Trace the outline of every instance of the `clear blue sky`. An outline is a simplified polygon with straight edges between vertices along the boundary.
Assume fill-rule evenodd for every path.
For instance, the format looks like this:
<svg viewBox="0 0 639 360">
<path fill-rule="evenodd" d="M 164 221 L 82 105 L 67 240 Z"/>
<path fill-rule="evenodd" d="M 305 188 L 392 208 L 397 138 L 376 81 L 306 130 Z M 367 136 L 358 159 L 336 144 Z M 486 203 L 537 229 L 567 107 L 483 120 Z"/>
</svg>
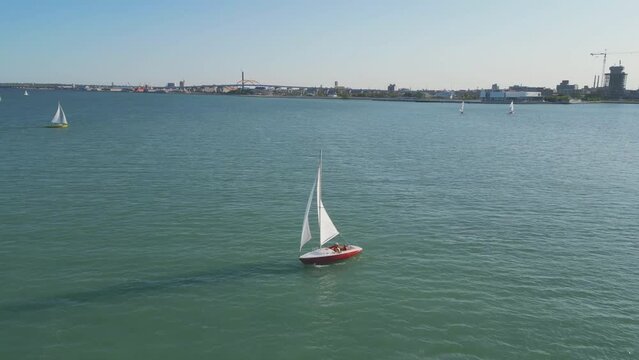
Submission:
<svg viewBox="0 0 639 360">
<path fill-rule="evenodd" d="M 358 88 L 384 88 L 391 82 L 399 87 L 440 89 L 483 88 L 497 82 L 502 86 L 521 84 L 553 87 L 563 78 L 580 85 L 592 85 L 593 75 L 601 73 L 602 60 L 588 55 L 595 51 L 639 51 L 639 1 L 574 1 L 528 0 L 494 1 L 490 0 L 426 1 L 306 1 L 248 0 L 244 1 L 84 0 L 0 0 L 0 82 L 120 83 L 161 85 L 185 79 L 188 84 L 232 83 L 239 80 L 241 68 L 245 70 L 247 78 L 270 84 L 313 85 L 331 86 L 336 79 L 343 85 Z M 608 64 L 622 60 L 628 74 L 628 89 L 639 88 L 639 58 L 638 54 L 609 55 Z"/>
</svg>

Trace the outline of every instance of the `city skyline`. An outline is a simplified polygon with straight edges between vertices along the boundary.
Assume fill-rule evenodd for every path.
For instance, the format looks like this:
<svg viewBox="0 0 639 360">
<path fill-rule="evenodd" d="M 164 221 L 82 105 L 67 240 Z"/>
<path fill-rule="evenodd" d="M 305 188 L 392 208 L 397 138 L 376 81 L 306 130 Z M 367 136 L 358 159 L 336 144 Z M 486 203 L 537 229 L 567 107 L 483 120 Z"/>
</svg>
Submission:
<svg viewBox="0 0 639 360">
<path fill-rule="evenodd" d="M 553 87 L 565 78 L 581 86 L 592 86 L 594 75 L 601 75 L 602 57 L 589 56 L 591 52 L 609 51 L 606 69 L 621 60 L 628 74 L 627 89 L 638 89 L 639 83 L 639 62 L 639 54 L 614 54 L 638 51 L 631 32 L 623 30 L 634 28 L 639 5 L 631 1 L 612 1 L 604 4 L 594 1 L 579 1 L 529 3 L 518 1 L 509 3 L 460 1 L 453 4 L 415 1 L 396 3 L 355 1 L 346 3 L 330 1 L 320 3 L 283 1 L 268 2 L 248 1 L 239 3 L 194 1 L 176 3 L 165 1 L 111 2 L 99 3 L 72 0 L 55 2 L 17 1 L 3 5 L 4 18 L 0 25 L 0 46 L 5 50 L 0 58 L 0 82 L 143 84 L 159 86 L 185 79 L 188 84 L 219 84 L 237 82 L 242 69 L 248 78 L 264 83 L 330 87 L 336 79 L 342 85 L 355 88 L 384 88 L 391 82 L 400 88 L 459 89 L 489 88 L 494 82 L 504 87 L 520 84 Z"/>
</svg>

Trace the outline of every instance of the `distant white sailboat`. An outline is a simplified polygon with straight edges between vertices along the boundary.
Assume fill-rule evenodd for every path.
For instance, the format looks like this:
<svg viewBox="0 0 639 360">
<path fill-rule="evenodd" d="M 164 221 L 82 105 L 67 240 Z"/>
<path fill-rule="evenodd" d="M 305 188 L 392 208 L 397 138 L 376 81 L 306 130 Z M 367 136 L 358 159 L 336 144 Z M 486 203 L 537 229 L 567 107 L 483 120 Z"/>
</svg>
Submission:
<svg viewBox="0 0 639 360">
<path fill-rule="evenodd" d="M 52 120 L 51 119 L 51 124 L 46 127 L 53 128 L 64 128 L 68 127 L 68 124 L 66 116 L 63 109 L 62 108 L 60 103 L 58 101 L 58 107 L 56 112 Z"/>
<path fill-rule="evenodd" d="M 459 110 L 459 111 L 462 115 L 464 112 L 464 101 L 462 101 L 461 106 Z"/>
<path fill-rule="evenodd" d="M 326 243 L 338 235 L 339 233 L 329 216 L 323 204 L 321 195 L 322 173 L 322 155 L 320 151 L 320 160 L 316 179 L 310 194 L 306 208 L 303 224 L 300 245 L 300 252 L 305 244 L 312 238 L 309 223 L 309 214 L 313 198 L 313 193 L 316 192 L 316 197 L 318 217 L 318 222 L 320 242 L 320 248 L 304 254 L 299 257 L 300 261 L 305 264 L 328 264 L 347 259 L 360 253 L 364 249 L 354 245 L 341 245 L 337 244 L 327 247 L 321 247 Z"/>
<path fill-rule="evenodd" d="M 25 90 L 24 95 L 24 96 L 28 96 L 29 95 L 27 90 Z"/>
<path fill-rule="evenodd" d="M 509 110 L 508 114 L 512 114 L 511 115 L 515 113 L 514 107 L 514 103 L 512 100 L 509 107 Z"/>
</svg>

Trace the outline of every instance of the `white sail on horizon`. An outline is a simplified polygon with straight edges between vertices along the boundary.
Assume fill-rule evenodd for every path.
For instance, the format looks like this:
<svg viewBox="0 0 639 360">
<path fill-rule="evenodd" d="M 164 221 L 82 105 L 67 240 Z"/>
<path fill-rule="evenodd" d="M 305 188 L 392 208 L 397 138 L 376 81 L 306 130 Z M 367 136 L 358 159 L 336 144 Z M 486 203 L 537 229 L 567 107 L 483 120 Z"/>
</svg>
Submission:
<svg viewBox="0 0 639 360">
<path fill-rule="evenodd" d="M 463 114 L 464 112 L 464 101 L 462 101 L 461 106 L 459 111 Z"/>
<path fill-rule="evenodd" d="M 68 124 L 67 121 L 66 116 L 60 104 L 61 103 L 58 103 L 58 107 L 56 112 L 52 120 L 51 121 L 52 124 Z"/>
<path fill-rule="evenodd" d="M 514 114 L 514 101 L 511 101 L 509 109 L 509 114 Z"/>
</svg>

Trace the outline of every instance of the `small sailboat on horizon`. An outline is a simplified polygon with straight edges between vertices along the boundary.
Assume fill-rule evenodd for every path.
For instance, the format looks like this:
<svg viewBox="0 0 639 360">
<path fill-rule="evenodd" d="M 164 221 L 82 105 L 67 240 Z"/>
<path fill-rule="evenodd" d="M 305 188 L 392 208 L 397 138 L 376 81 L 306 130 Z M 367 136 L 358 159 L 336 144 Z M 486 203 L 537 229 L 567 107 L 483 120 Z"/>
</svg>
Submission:
<svg viewBox="0 0 639 360">
<path fill-rule="evenodd" d="M 309 196 L 304 217 L 300 243 L 300 254 L 303 247 L 312 237 L 309 224 L 309 215 L 311 206 L 313 199 L 313 193 L 316 192 L 316 198 L 318 218 L 317 222 L 319 230 L 320 244 L 320 248 L 313 250 L 302 255 L 299 258 L 302 263 L 320 265 L 329 264 L 350 258 L 362 252 L 363 248 L 353 245 L 341 245 L 337 243 L 328 247 L 321 247 L 326 243 L 336 237 L 339 233 L 329 216 L 323 204 L 321 193 L 322 169 L 322 153 L 320 150 L 320 159 L 316 178 Z"/>
<path fill-rule="evenodd" d="M 464 101 L 462 101 L 461 106 L 459 110 L 460 114 L 464 114 Z"/>
<path fill-rule="evenodd" d="M 513 115 L 515 113 L 514 106 L 514 101 L 511 101 L 509 108 L 509 110 L 508 114 Z"/>
<path fill-rule="evenodd" d="M 27 89 L 26 91 L 25 89 L 24 96 L 29 96 Z"/>
<path fill-rule="evenodd" d="M 60 102 L 58 102 L 58 107 L 56 112 L 50 123 L 51 124 L 46 127 L 53 128 L 67 128 L 68 124 L 66 116 L 63 109 L 62 108 Z"/>
</svg>

